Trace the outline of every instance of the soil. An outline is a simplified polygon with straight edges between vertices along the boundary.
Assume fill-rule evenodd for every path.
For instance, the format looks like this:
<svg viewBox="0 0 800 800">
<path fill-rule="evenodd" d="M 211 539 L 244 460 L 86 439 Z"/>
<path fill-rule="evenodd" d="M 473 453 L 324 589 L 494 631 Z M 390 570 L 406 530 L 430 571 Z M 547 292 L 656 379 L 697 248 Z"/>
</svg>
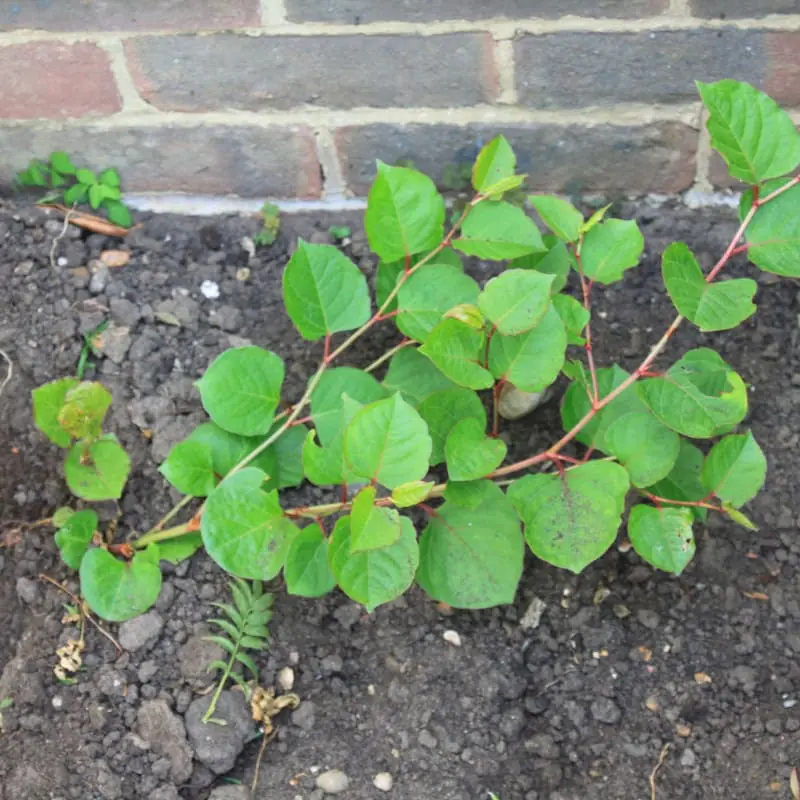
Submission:
<svg viewBox="0 0 800 800">
<path fill-rule="evenodd" d="M 338 592 L 316 601 L 289 597 L 277 586 L 272 649 L 257 656 L 261 686 L 275 686 L 279 670 L 291 665 L 302 706 L 277 717 L 277 733 L 264 750 L 255 797 L 261 800 L 320 800 L 317 775 L 339 769 L 350 783 L 340 796 L 357 800 L 387 796 L 399 800 L 476 800 L 494 792 L 503 800 L 649 800 L 651 774 L 664 753 L 655 781 L 661 800 L 790 798 L 789 773 L 800 761 L 800 496 L 796 489 L 800 380 L 797 284 L 760 277 L 757 316 L 735 332 L 705 336 L 684 326 L 670 355 L 699 344 L 714 345 L 751 385 L 750 425 L 770 460 L 767 487 L 749 508 L 761 531 L 753 533 L 716 519 L 698 531 L 698 557 L 678 580 L 650 568 L 620 542 L 578 578 L 530 559 L 515 604 L 509 607 L 444 615 L 418 589 L 368 616 Z M 53 674 L 57 648 L 76 635 L 75 626 L 61 621 L 67 597 L 37 576 L 44 573 L 77 589 L 75 578 L 58 560 L 50 529 L 19 526 L 47 516 L 69 498 L 60 473 L 61 455 L 32 425 L 30 391 L 37 385 L 75 371 L 83 333 L 109 315 L 115 327 L 105 356 L 86 372 L 108 384 L 115 398 L 110 426 L 133 456 L 133 476 L 120 504 L 98 504 L 103 520 L 119 519 L 118 537 L 150 527 L 175 501 L 156 466 L 203 416 L 193 382 L 218 352 L 247 340 L 278 351 L 287 361 L 287 397 L 298 396 L 320 353 L 295 335 L 280 303 L 280 274 L 297 236 L 325 243 L 331 223 L 359 225 L 356 219 L 290 218 L 276 243 L 250 259 L 241 239 L 257 232 L 257 219 L 150 216 L 123 244 L 70 227 L 49 256 L 62 222 L 35 207 L 0 205 L 0 345 L 15 367 L 0 399 L 0 517 L 5 546 L 0 549 L 0 696 L 14 703 L 1 711 L 0 796 L 4 800 L 154 800 L 246 798 L 260 746 L 245 716 L 235 725 L 197 727 L 208 647 L 199 638 L 212 601 L 226 599 L 226 578 L 202 553 L 167 572 L 156 611 L 111 630 L 128 649 L 121 654 L 92 626 L 75 685 L 60 683 Z M 600 362 L 636 366 L 673 315 L 659 277 L 659 255 L 670 240 L 684 239 L 707 267 L 736 230 L 732 212 L 637 204 L 623 206 L 621 214 L 639 219 L 649 245 L 642 266 L 596 298 Z M 557 399 L 506 429 L 518 453 L 543 446 L 559 432 Z M 132 255 L 127 265 L 92 274 L 86 266 L 103 251 L 121 247 Z M 371 274 L 375 266 L 359 231 L 342 249 Z M 392 339 L 381 330 L 350 362 L 366 364 Z M 295 492 L 299 502 L 317 502 L 321 491 L 307 486 Z M 390 773 L 392 787 L 386 795 L 372 783 L 378 773 Z M 242 717 L 241 695 L 224 696 L 231 715 Z"/>
</svg>

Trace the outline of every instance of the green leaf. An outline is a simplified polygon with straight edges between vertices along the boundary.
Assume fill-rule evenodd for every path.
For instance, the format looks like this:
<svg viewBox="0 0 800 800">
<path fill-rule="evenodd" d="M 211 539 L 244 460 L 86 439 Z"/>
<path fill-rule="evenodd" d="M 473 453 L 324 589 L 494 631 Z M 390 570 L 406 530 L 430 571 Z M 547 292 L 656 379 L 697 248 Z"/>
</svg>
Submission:
<svg viewBox="0 0 800 800">
<path fill-rule="evenodd" d="M 544 223 L 560 239 L 566 242 L 576 242 L 581 234 L 581 228 L 584 222 L 583 215 L 571 203 L 557 196 L 545 195 L 530 195 L 527 200 L 534 207 Z"/>
<path fill-rule="evenodd" d="M 610 203 L 598 209 L 597 209 L 581 227 L 580 234 L 586 234 L 601 222 L 602 222 L 606 214 L 612 207 L 613 203 Z"/>
<path fill-rule="evenodd" d="M 488 186 L 483 194 L 488 198 L 494 200 L 500 200 L 504 194 L 512 191 L 523 185 L 528 175 L 513 175 L 502 179 L 490 186 Z"/>
<path fill-rule="evenodd" d="M 231 655 L 235 656 L 237 649 L 236 645 L 228 639 L 219 635 L 209 635 L 202 637 L 203 640 L 211 642 L 217 645 Z"/>
<path fill-rule="evenodd" d="M 480 398 L 475 392 L 463 388 L 457 387 L 431 393 L 419 406 L 419 412 L 428 428 L 432 443 L 431 464 L 436 465 L 445 460 L 445 443 L 452 429 L 462 419 L 473 419 L 479 423 L 482 430 L 486 428 L 487 421 L 485 408 Z"/>
<path fill-rule="evenodd" d="M 288 552 L 284 569 L 284 574 L 289 594 L 306 597 L 320 597 L 332 590 L 336 584 L 336 579 L 330 569 L 328 562 L 328 543 L 319 525 L 313 524 L 306 527 L 294 538 Z"/>
<path fill-rule="evenodd" d="M 115 439 L 103 438 L 90 444 L 76 443 L 68 452 L 64 467 L 66 481 L 73 494 L 86 500 L 97 501 L 117 499 L 121 497 L 130 469 L 130 460 L 126 452 Z"/>
<path fill-rule="evenodd" d="M 409 519 L 401 517 L 402 532 L 399 539 L 391 546 L 376 550 L 353 552 L 351 546 L 350 517 L 342 517 L 336 524 L 329 545 L 329 564 L 339 586 L 348 597 L 361 604 L 370 612 L 380 605 L 391 601 L 404 593 L 413 582 L 419 561 L 419 550 L 413 525 Z"/>
<path fill-rule="evenodd" d="M 566 286 L 569 273 L 575 263 L 574 258 L 569 252 L 565 244 L 552 234 L 548 234 L 543 237 L 543 244 L 547 248 L 547 252 L 537 252 L 512 260 L 509 264 L 509 268 L 535 270 L 544 274 L 553 276 L 553 282 L 551 286 L 551 293 L 554 294 L 560 291 Z"/>
<path fill-rule="evenodd" d="M 467 509 L 475 509 L 481 506 L 487 496 L 491 494 L 496 485 L 491 480 L 474 480 L 476 481 L 458 482 L 452 481 L 448 482 L 443 496 L 445 500 L 454 505 L 460 506 Z"/>
<path fill-rule="evenodd" d="M 120 622 L 133 618 L 147 611 L 157 601 L 161 588 L 162 578 L 158 563 L 158 546 L 152 545 L 144 551 L 137 551 L 129 563 L 118 560 L 104 549 L 95 548 L 86 553 L 80 565 L 80 579 L 81 593 L 92 611 L 107 621 Z"/>
<path fill-rule="evenodd" d="M 549 306 L 553 277 L 537 271 L 518 269 L 508 269 L 500 275 L 488 281 L 478 299 L 478 305 L 484 316 L 492 322 L 500 334 L 507 335 L 521 334 L 535 327 L 542 319 Z"/>
<path fill-rule="evenodd" d="M 69 390 L 64 398 L 64 402 L 58 415 L 58 422 L 61 427 L 71 437 L 77 439 L 95 438 L 101 434 L 103 422 L 106 414 L 112 402 L 112 396 L 104 386 L 97 382 L 81 382 Z"/>
<path fill-rule="evenodd" d="M 257 678 L 259 674 L 258 668 L 250 655 L 240 650 L 235 657 L 236 661 L 243 665 L 250 672 L 253 677 Z M 260 650 L 265 649 L 265 643 L 255 640 L 250 640 L 246 637 L 242 639 L 241 646 L 250 648 L 256 650 Z"/>
<path fill-rule="evenodd" d="M 301 239 L 283 274 L 283 296 L 288 315 L 302 336 L 309 341 L 315 341 L 326 335 L 358 328 L 370 318 L 371 312 L 369 292 L 365 276 L 358 267 L 333 245 L 321 245 L 308 244 Z"/>
<path fill-rule="evenodd" d="M 470 481 L 485 477 L 499 467 L 506 455 L 506 444 L 502 440 L 489 438 L 484 435 L 484 427 L 474 419 L 467 418 L 460 421 L 455 425 L 448 436 L 445 447 L 445 452 L 449 478 L 454 481 Z"/>
<path fill-rule="evenodd" d="M 106 200 L 104 204 L 110 222 L 124 228 L 131 228 L 133 221 L 132 216 L 129 209 L 121 202 L 112 200 Z"/>
<path fill-rule="evenodd" d="M 70 446 L 71 436 L 59 425 L 59 415 L 66 400 L 67 393 L 78 385 L 79 381 L 75 378 L 65 378 L 42 385 L 32 392 L 34 415 L 34 421 L 39 430 L 46 435 L 48 439 L 59 447 L 66 448 Z"/>
<path fill-rule="evenodd" d="M 342 417 L 342 410 L 345 396 L 363 405 L 387 398 L 388 392 L 372 375 L 356 368 L 348 367 L 340 367 L 326 370 L 323 374 L 311 395 L 311 415 L 319 436 L 320 442 L 324 445 L 329 445 L 342 433 L 344 425 Z"/>
<path fill-rule="evenodd" d="M 744 419 L 747 412 L 747 390 L 743 381 L 716 352 L 707 348 L 698 348 L 687 353 L 667 371 L 663 377 L 647 379 L 637 384 L 639 395 L 655 415 L 665 424 L 681 434 L 694 438 L 708 438 L 725 433 Z"/>
<path fill-rule="evenodd" d="M 645 410 L 637 412 L 625 413 L 609 424 L 605 431 L 603 450 L 615 456 L 627 470 L 633 484 L 638 487 L 647 487 L 666 477 L 674 466 L 680 451 L 680 437 Z"/>
<path fill-rule="evenodd" d="M 791 173 L 800 163 L 800 137 L 792 120 L 770 97 L 748 84 L 731 80 L 724 80 L 713 84 L 697 83 L 701 97 L 709 113 L 707 125 L 712 145 L 725 160 L 733 177 L 746 183 L 754 184 Z"/>
<path fill-rule="evenodd" d="M 497 136 L 484 146 L 478 155 L 472 170 L 472 185 L 476 192 L 484 193 L 504 179 L 514 176 L 516 165 L 516 157 L 508 141 L 502 136 Z"/>
<path fill-rule="evenodd" d="M 351 540 L 351 551 L 355 552 L 378 549 L 392 545 L 398 540 L 401 534 L 401 523 L 399 513 L 394 509 L 375 506 L 376 490 L 374 486 L 367 486 L 358 493 L 352 503 L 350 518 Z"/>
<path fill-rule="evenodd" d="M 503 260 L 515 258 L 546 249 L 536 224 L 519 208 L 504 201 L 484 201 L 473 208 L 462 225 L 460 238 L 453 241 L 452 246 L 465 254 L 491 260 Z"/>
<path fill-rule="evenodd" d="M 377 175 L 369 193 L 367 210 L 365 216 L 365 228 L 371 249 L 384 261 L 395 261 L 435 247 L 443 240 L 445 211 L 444 202 L 432 181 L 421 173 L 411 169 L 389 166 L 379 161 Z"/>
<path fill-rule="evenodd" d="M 395 354 L 390 361 L 388 370 L 383 382 L 384 387 L 391 392 L 400 391 L 406 401 L 416 408 L 420 407 L 421 403 L 435 392 L 457 387 L 455 383 L 441 373 L 431 360 L 418 352 L 416 347 L 406 347 Z"/>
<path fill-rule="evenodd" d="M 53 526 L 59 529 L 64 527 L 72 516 L 77 512 L 68 506 L 61 506 L 54 512 L 51 519 Z"/>
<path fill-rule="evenodd" d="M 647 505 L 636 505 L 631 510 L 628 522 L 628 534 L 635 551 L 646 561 L 657 568 L 679 576 L 695 555 L 695 542 L 692 530 L 693 517 L 689 509 L 672 507 L 655 508 Z"/>
<path fill-rule="evenodd" d="M 788 190 L 759 208 L 745 232 L 745 238 L 748 245 L 747 256 L 757 266 L 764 271 L 788 277 L 800 278 L 800 184 Z M 785 185 L 786 181 L 776 181 L 762 186 L 762 197 Z M 742 201 L 742 210 L 745 215 L 752 203 L 752 192 L 747 192 Z"/>
<path fill-rule="evenodd" d="M 567 334 L 562 320 L 552 304 L 549 304 L 545 314 L 537 326 L 528 332 L 515 336 L 493 335 L 490 341 L 488 362 L 492 375 L 498 379 L 504 379 L 523 391 L 530 392 L 539 392 L 555 381 L 563 365 L 567 343 Z"/>
<path fill-rule="evenodd" d="M 744 434 L 727 436 L 714 445 L 705 461 L 701 478 L 706 489 L 721 500 L 737 508 L 742 506 L 758 494 L 764 484 L 767 468 L 767 463 L 764 455 L 751 432 Z"/>
<path fill-rule="evenodd" d="M 612 219 L 595 226 L 586 234 L 581 247 L 581 260 L 585 276 L 595 282 L 607 285 L 622 279 L 624 271 L 638 264 L 644 249 L 644 239 L 636 222 Z"/>
<path fill-rule="evenodd" d="M 275 454 L 277 471 L 276 482 L 276 488 L 298 487 L 303 481 L 304 476 L 302 460 L 302 449 L 307 433 L 307 428 L 302 425 L 295 425 L 283 433 L 270 448 Z M 252 463 L 257 467 L 259 458 Z"/>
<path fill-rule="evenodd" d="M 343 403 L 340 413 L 340 428 L 334 438 L 323 448 L 318 447 L 314 442 L 316 431 L 309 431 L 303 446 L 302 455 L 303 467 L 306 475 L 311 482 L 319 486 L 345 483 L 349 484 L 355 480 L 351 470 L 345 463 L 343 448 L 344 444 L 344 432 L 356 413 L 362 408 L 362 405 L 345 394 L 342 399 Z"/>
<path fill-rule="evenodd" d="M 635 388 L 631 386 L 600 411 L 577 435 L 578 441 L 619 459 L 629 472 L 634 485 L 644 487 L 665 478 L 674 466 L 680 450 L 680 437 L 652 414 L 640 398 Z M 562 403 L 562 420 L 565 430 L 570 430 L 590 411 L 591 405 L 585 386 L 577 381 L 568 388 Z M 598 391 L 601 397 L 605 397 L 631 376 L 625 370 L 616 366 L 597 370 Z"/>
<path fill-rule="evenodd" d="M 204 497 L 213 492 L 217 481 L 214 473 L 212 452 L 210 447 L 200 442 L 187 440 L 176 444 L 170 451 L 168 457 L 158 470 L 177 489 L 182 493 L 199 497 Z"/>
<path fill-rule="evenodd" d="M 388 262 L 383 261 L 379 262 L 376 275 L 375 288 L 376 300 L 379 307 L 383 308 L 390 294 L 405 271 L 405 258 L 396 261 Z M 426 262 L 420 269 L 426 269 L 430 266 L 439 265 L 451 265 L 463 273 L 463 265 L 459 256 L 453 249 L 447 248 L 433 256 L 430 262 Z M 409 267 L 412 268 L 424 258 L 428 256 L 430 251 L 413 255 L 410 260 Z M 388 313 L 397 309 L 397 296 L 384 309 L 384 313 Z"/>
<path fill-rule="evenodd" d="M 62 151 L 56 151 L 50 154 L 50 163 L 53 168 L 63 175 L 73 175 L 76 173 L 76 169 L 68 154 Z"/>
<path fill-rule="evenodd" d="M 72 206 L 86 201 L 87 197 L 87 190 L 85 186 L 81 184 L 74 184 L 65 191 L 64 200 L 65 205 Z"/>
<path fill-rule="evenodd" d="M 732 329 L 756 312 L 757 308 L 752 301 L 757 289 L 757 283 L 750 279 L 736 279 L 708 284 L 690 249 L 684 243 L 674 243 L 664 251 L 662 272 L 665 286 L 678 311 L 705 332 Z"/>
<path fill-rule="evenodd" d="M 103 201 L 105 195 L 104 194 L 102 185 L 94 183 L 90 185 L 88 191 L 89 202 L 92 209 L 97 209 Z"/>
<path fill-rule="evenodd" d="M 422 479 L 428 471 L 432 445 L 427 426 L 420 414 L 404 401 L 399 393 L 387 399 L 371 403 L 357 412 L 345 431 L 344 440 L 344 457 L 348 466 L 358 478 L 377 482 L 390 489 L 411 481 Z"/>
<path fill-rule="evenodd" d="M 480 364 L 485 354 L 485 334 L 455 319 L 447 318 L 438 324 L 429 335 L 424 345 L 418 351 L 432 360 L 443 374 L 459 385 L 474 389 L 490 388 L 494 382 L 491 374 Z"/>
<path fill-rule="evenodd" d="M 73 569 L 79 569 L 83 558 L 91 543 L 94 533 L 97 528 L 98 520 L 96 513 L 90 510 L 83 510 L 73 514 L 55 535 L 55 542 L 58 547 L 63 561 Z"/>
<path fill-rule="evenodd" d="M 657 496 L 673 500 L 694 502 L 699 501 L 706 497 L 707 492 L 701 481 L 701 476 L 704 460 L 704 455 L 700 450 L 685 439 L 681 439 L 680 450 L 676 461 L 671 471 L 665 478 L 649 487 L 649 491 Z M 707 516 L 707 509 L 694 507 L 691 508 L 694 518 L 704 522 Z"/>
<path fill-rule="evenodd" d="M 748 530 L 757 531 L 758 527 L 745 515 L 728 504 L 723 504 L 723 511 L 729 516 L 732 521 Z"/>
<path fill-rule="evenodd" d="M 482 495 L 480 504 L 472 509 L 447 500 L 430 520 L 420 539 L 420 564 L 417 576 L 418 583 L 432 598 L 458 608 L 481 609 L 512 602 L 522 573 L 524 552 L 519 519 L 507 497 L 490 481 L 482 481 L 477 489 Z"/>
<path fill-rule="evenodd" d="M 284 362 L 275 354 L 255 346 L 246 346 L 227 350 L 216 358 L 196 385 L 200 392 L 204 408 L 215 423 L 225 430 L 245 436 L 264 434 L 270 430 L 279 400 L 284 374 Z"/>
<path fill-rule="evenodd" d="M 210 449 L 212 462 L 212 470 L 215 476 L 223 477 L 262 442 L 262 437 L 246 437 L 231 433 L 212 423 L 203 423 L 194 430 L 184 442 L 190 442 Z M 250 465 L 259 468 L 268 475 L 273 476 L 277 469 L 275 454 L 272 447 L 256 458 Z"/>
<path fill-rule="evenodd" d="M 435 484 L 434 482 L 416 481 L 412 481 L 397 487 L 392 491 L 391 497 L 395 506 L 402 508 L 415 506 L 425 500 L 429 495 Z"/>
<path fill-rule="evenodd" d="M 590 319 L 590 312 L 575 298 L 568 295 L 557 294 L 552 297 L 553 306 L 561 319 L 567 332 L 567 344 L 572 345 L 583 345 L 585 340 L 582 334 Z"/>
<path fill-rule="evenodd" d="M 88 186 L 97 183 L 97 177 L 93 171 L 86 169 L 77 169 L 75 173 L 78 182 Z"/>
<path fill-rule="evenodd" d="M 451 318 L 459 321 L 477 330 L 483 330 L 485 326 L 486 321 L 481 311 L 476 305 L 468 304 L 460 304 L 448 310 L 444 315 L 445 318 Z"/>
<path fill-rule="evenodd" d="M 203 546 L 202 538 L 200 533 L 193 532 L 173 539 L 166 540 L 159 542 L 159 556 L 160 560 L 176 565 L 188 559 L 199 549 Z"/>
<path fill-rule="evenodd" d="M 229 635 L 233 640 L 237 640 L 239 637 L 239 632 L 236 626 L 230 622 L 224 619 L 209 619 L 208 622 L 217 626 L 223 631 Z"/>
<path fill-rule="evenodd" d="M 102 185 L 112 188 L 119 188 L 121 184 L 120 177 L 116 169 L 112 168 L 109 168 L 100 173 L 99 180 Z"/>
<path fill-rule="evenodd" d="M 276 576 L 284 563 L 291 542 L 298 530 L 282 513 L 276 491 L 265 493 L 261 488 L 266 476 L 256 468 L 246 467 L 223 481 L 208 499 L 201 523 L 201 530 L 204 546 L 213 560 L 229 573 L 245 578 L 267 580 Z"/>
<path fill-rule="evenodd" d="M 402 286 L 398 295 L 398 303 L 399 313 L 396 319 L 398 329 L 407 336 L 420 342 L 424 342 L 432 330 L 441 320 L 445 312 L 459 304 L 473 304 L 477 302 L 480 291 L 478 284 L 457 267 L 446 265 L 425 266 L 411 276 Z"/>
<path fill-rule="evenodd" d="M 620 524 L 629 485 L 628 473 L 619 465 L 611 462 L 595 461 L 567 470 L 563 476 L 542 474 L 526 476 L 511 485 L 508 493 L 525 524 L 525 536 L 531 549 L 536 556 L 553 565 L 577 573 L 604 554 L 615 540 Z"/>
</svg>

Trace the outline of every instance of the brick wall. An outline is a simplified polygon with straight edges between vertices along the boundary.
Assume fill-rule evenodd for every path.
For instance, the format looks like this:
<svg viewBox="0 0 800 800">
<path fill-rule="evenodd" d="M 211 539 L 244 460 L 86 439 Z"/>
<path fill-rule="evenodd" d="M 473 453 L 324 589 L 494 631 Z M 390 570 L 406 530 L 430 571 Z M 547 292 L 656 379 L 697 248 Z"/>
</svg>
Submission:
<svg viewBox="0 0 800 800">
<path fill-rule="evenodd" d="M 498 132 L 509 136 L 534 187 L 553 191 L 669 192 L 728 185 L 723 171 L 710 153 L 693 82 L 731 77 L 751 81 L 791 108 L 800 108 L 800 0 L 284 0 L 0 0 L 0 187 L 30 160 L 61 148 L 94 167 L 117 166 L 129 191 L 325 200 L 364 195 L 374 173 L 374 160 L 410 160 L 446 186 L 457 182 L 481 145 Z"/>
</svg>

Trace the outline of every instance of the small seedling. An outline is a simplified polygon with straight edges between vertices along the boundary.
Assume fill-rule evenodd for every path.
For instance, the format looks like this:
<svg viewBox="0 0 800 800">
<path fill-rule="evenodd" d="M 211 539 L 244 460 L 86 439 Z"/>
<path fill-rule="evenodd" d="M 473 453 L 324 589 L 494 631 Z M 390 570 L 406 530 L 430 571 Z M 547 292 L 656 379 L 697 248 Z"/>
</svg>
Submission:
<svg viewBox="0 0 800 800">
<path fill-rule="evenodd" d="M 365 214 L 366 237 L 378 260 L 373 297 L 364 272 L 335 246 L 300 242 L 282 275 L 285 310 L 303 339 L 318 344 L 319 364 L 300 397 L 282 397 L 286 365 L 279 354 L 251 345 L 222 352 L 196 384 L 209 420 L 175 446 L 160 471 L 184 496 L 166 518 L 200 498 L 187 520 L 168 529 L 162 522 L 129 543 L 92 542 L 95 520 L 75 514 L 57 536 L 64 561 L 79 568 L 82 591 L 91 609 L 108 620 L 127 620 L 153 605 L 161 587 L 160 559 L 181 560 L 201 546 L 222 569 L 240 578 L 267 581 L 282 573 L 289 594 L 318 598 L 337 587 L 370 612 L 418 584 L 436 603 L 474 610 L 514 602 L 527 550 L 550 565 L 578 574 L 612 547 L 623 524 L 637 556 L 656 568 L 678 576 L 695 556 L 694 527 L 716 512 L 753 531 L 742 509 L 765 484 L 766 460 L 751 431 L 740 427 L 749 413 L 747 383 L 709 346 L 666 357 L 679 327 L 692 324 L 703 333 L 732 330 L 754 314 L 757 283 L 749 278 L 717 279 L 736 254 L 767 273 L 800 278 L 800 136 L 790 116 L 749 84 L 725 81 L 700 86 L 711 144 L 728 164 L 732 177 L 751 186 L 740 203 L 738 231 L 707 273 L 684 243 L 671 244 L 663 253 L 662 272 L 667 294 L 678 314 L 635 370 L 597 363 L 592 317 L 597 295 L 639 265 L 645 241 L 635 221 L 610 218 L 608 206 L 587 215 L 561 197 L 537 194 L 526 197 L 548 234 L 508 198 L 517 196 L 523 183 L 510 142 L 499 136 L 480 151 L 471 175 L 473 193 L 448 227 L 445 203 L 432 180 L 414 169 L 379 164 Z M 111 398 L 102 385 L 67 378 L 34 390 L 35 423 L 54 443 L 66 449 L 65 474 L 72 492 L 88 502 L 120 498 L 131 463 L 118 441 L 102 429 Z M 512 391 L 535 395 L 563 378 L 568 384 L 560 405 L 564 433 L 544 449 L 510 460 L 501 434 L 503 399 Z M 400 341 L 362 370 L 337 365 L 352 346 L 385 324 L 397 325 Z M 282 505 L 281 490 L 306 482 L 330 491 L 325 503 L 309 506 Z M 463 270 L 463 255 L 508 264 L 482 285 Z M 235 619 L 222 682 L 243 654 L 249 640 Z"/>
<path fill-rule="evenodd" d="M 89 357 L 98 355 L 98 338 L 108 326 L 110 321 L 107 318 L 91 330 L 83 334 L 83 344 L 79 356 L 76 369 L 76 376 L 79 380 L 83 380 L 87 366 L 89 365 Z"/>
<path fill-rule="evenodd" d="M 263 224 L 262 228 L 255 236 L 253 240 L 257 246 L 267 246 L 273 244 L 277 238 L 280 230 L 280 210 L 276 205 L 265 202 L 261 209 L 261 213 L 263 218 Z"/>
<path fill-rule="evenodd" d="M 27 168 L 16 175 L 16 182 L 21 186 L 42 188 L 47 192 L 39 201 L 42 205 L 61 201 L 67 206 L 72 207 L 88 203 L 93 210 L 104 210 L 110 222 L 128 229 L 132 224 L 131 212 L 122 201 L 121 183 L 119 173 L 113 168 L 104 169 L 99 175 L 88 169 L 76 167 L 68 154 L 62 151 L 52 152 L 48 161 L 33 160 Z"/>
<path fill-rule="evenodd" d="M 347 226 L 332 225 L 329 229 L 329 235 L 337 242 L 341 242 L 350 237 L 352 234 L 351 228 Z"/>
<path fill-rule="evenodd" d="M 221 671 L 217 686 L 208 709 L 203 717 L 203 722 L 226 723 L 213 717 L 219 698 L 229 678 L 249 693 L 249 688 L 243 676 L 237 669 L 239 665 L 250 671 L 253 679 L 258 680 L 258 668 L 246 650 L 261 651 L 267 649 L 269 642 L 269 632 L 267 626 L 272 616 L 273 596 L 264 592 L 261 581 L 253 581 L 252 585 L 237 577 L 229 584 L 234 604 L 220 603 L 211 604 L 222 610 L 226 618 L 214 618 L 208 621 L 220 628 L 224 635 L 210 635 L 204 638 L 216 644 L 229 654 L 227 662 L 216 660 L 209 664 L 208 671 Z"/>
</svg>

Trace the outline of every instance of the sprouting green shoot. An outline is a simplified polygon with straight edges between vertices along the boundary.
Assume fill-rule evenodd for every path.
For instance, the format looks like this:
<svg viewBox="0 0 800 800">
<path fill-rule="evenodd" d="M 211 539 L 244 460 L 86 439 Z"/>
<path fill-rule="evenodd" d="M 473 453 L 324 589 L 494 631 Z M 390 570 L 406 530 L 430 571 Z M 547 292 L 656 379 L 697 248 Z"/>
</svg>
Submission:
<svg viewBox="0 0 800 800">
<path fill-rule="evenodd" d="M 237 664 L 247 669 L 255 679 L 258 675 L 258 668 L 246 650 L 260 651 L 267 649 L 269 642 L 269 632 L 267 626 L 272 616 L 273 596 L 264 592 L 261 581 L 254 581 L 250 584 L 236 576 L 229 585 L 234 603 L 212 603 L 221 610 L 226 618 L 213 618 L 208 621 L 220 628 L 224 635 L 210 635 L 204 638 L 215 643 L 229 654 L 228 661 L 214 660 L 209 664 L 208 671 L 219 670 L 221 674 L 217 687 L 203 719 L 205 723 L 227 724 L 222 720 L 212 718 L 219 698 L 229 678 L 247 691 L 248 687 L 242 673 L 236 670 Z"/>
<path fill-rule="evenodd" d="M 76 371 L 76 375 L 79 380 L 83 379 L 88 363 L 90 355 L 97 354 L 97 349 L 95 343 L 96 338 L 109 326 L 109 321 L 107 318 L 94 328 L 83 335 L 84 340 L 79 357 Z"/>
</svg>

